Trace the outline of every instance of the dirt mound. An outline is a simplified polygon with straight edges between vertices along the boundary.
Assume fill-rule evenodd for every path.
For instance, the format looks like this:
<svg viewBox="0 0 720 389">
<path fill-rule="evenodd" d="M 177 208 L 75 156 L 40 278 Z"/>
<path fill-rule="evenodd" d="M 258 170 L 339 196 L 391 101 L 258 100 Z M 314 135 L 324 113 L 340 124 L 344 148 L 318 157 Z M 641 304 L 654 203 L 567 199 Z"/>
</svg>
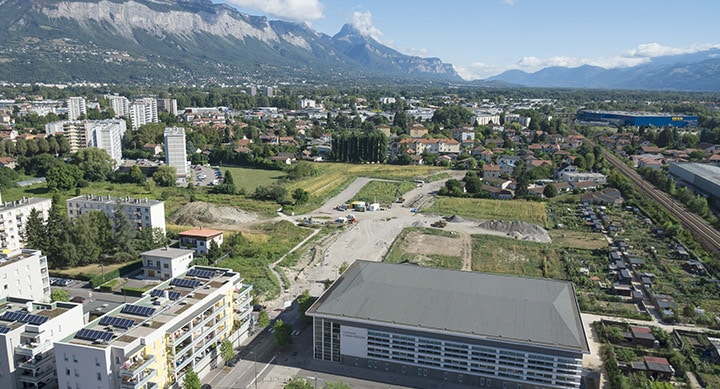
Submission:
<svg viewBox="0 0 720 389">
<path fill-rule="evenodd" d="M 445 220 L 452 223 L 462 223 L 467 221 L 461 217 L 457 215 L 451 215 L 453 216 L 446 217 Z"/>
<path fill-rule="evenodd" d="M 233 207 L 221 206 L 214 204 L 203 202 L 192 202 L 183 206 L 170 216 L 170 220 L 174 223 L 180 225 L 189 225 L 193 226 L 225 224 L 226 225 L 234 225 L 252 222 L 260 219 L 256 214 L 240 210 Z"/>
<path fill-rule="evenodd" d="M 508 236 L 521 240 L 526 240 L 545 243 L 550 243 L 551 239 L 548 233 L 545 229 L 534 224 L 520 221 L 503 221 L 492 220 L 482 222 L 477 226 L 480 228 L 492 231 L 505 233 Z"/>
</svg>

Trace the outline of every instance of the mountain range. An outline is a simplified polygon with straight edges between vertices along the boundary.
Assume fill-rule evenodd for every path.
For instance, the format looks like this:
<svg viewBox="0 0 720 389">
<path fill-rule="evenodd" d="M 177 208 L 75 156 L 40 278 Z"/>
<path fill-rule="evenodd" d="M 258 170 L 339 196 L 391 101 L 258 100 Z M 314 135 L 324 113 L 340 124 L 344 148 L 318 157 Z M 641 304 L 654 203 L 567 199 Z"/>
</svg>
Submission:
<svg viewBox="0 0 720 389">
<path fill-rule="evenodd" d="M 720 91 L 720 49 L 711 49 L 690 54 L 671 55 L 656 57 L 643 64 L 631 67 L 607 69 L 588 65 L 573 68 L 563 67 L 548 67 L 533 73 L 529 73 L 519 70 L 510 70 L 485 80 L 532 87 L 602 88 L 665 90 L 700 91 Z"/>
<path fill-rule="evenodd" d="M 291 82 L 384 81 L 398 83 L 421 82 L 463 82 L 452 66 L 436 58 L 424 58 L 402 54 L 362 34 L 350 25 L 345 25 L 337 35 L 329 36 L 315 31 L 303 24 L 274 20 L 242 13 L 225 4 L 214 4 L 208 0 L 0 0 L 0 81 L 15 82 L 83 82 L 174 84 L 239 84 L 245 82 Z"/>
</svg>

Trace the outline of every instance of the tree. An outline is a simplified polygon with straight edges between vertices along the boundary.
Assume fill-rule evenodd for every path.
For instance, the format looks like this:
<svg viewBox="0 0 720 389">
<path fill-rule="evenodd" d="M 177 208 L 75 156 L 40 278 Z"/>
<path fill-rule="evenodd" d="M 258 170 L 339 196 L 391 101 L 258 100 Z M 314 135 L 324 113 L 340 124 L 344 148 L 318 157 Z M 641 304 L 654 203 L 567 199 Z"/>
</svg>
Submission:
<svg viewBox="0 0 720 389">
<path fill-rule="evenodd" d="M 290 323 L 285 323 L 279 318 L 275 323 L 273 327 L 275 332 L 273 333 L 275 342 L 278 347 L 282 348 L 292 343 L 292 332 L 293 328 Z"/>
<path fill-rule="evenodd" d="M 24 231 L 22 231 L 22 239 L 23 237 L 25 247 L 36 249 L 40 250 L 47 255 L 46 248 L 46 233 L 47 233 L 42 213 L 33 207 L 28 215 Z"/>
<path fill-rule="evenodd" d="M 309 193 L 301 188 L 296 188 L 292 193 L 292 197 L 295 201 L 296 204 L 302 204 L 306 203 L 309 199 Z"/>
<path fill-rule="evenodd" d="M 337 381 L 339 382 L 330 382 L 326 383 L 323 387 L 323 389 L 351 389 L 351 387 L 347 384 L 341 381 Z"/>
<path fill-rule="evenodd" d="M 476 176 L 472 176 L 467 178 L 465 185 L 466 191 L 471 194 L 481 193 L 482 189 L 482 181 Z"/>
<path fill-rule="evenodd" d="M 124 210 L 120 204 L 118 204 L 113 212 L 111 219 L 112 223 L 112 232 L 110 240 L 111 242 L 110 246 L 113 250 L 112 254 L 115 260 L 119 262 L 125 262 L 136 258 L 138 254 L 134 246 L 136 235 L 136 231 L 133 227 Z"/>
<path fill-rule="evenodd" d="M 309 290 L 306 289 L 297 299 L 299 314 L 300 312 L 300 318 L 304 320 L 306 319 L 305 313 L 316 300 L 317 298 L 310 295 Z"/>
<path fill-rule="evenodd" d="M 338 272 L 341 275 L 346 271 L 349 266 L 349 263 L 346 261 L 344 261 L 340 266 Z"/>
<path fill-rule="evenodd" d="M 78 186 L 82 179 L 83 175 L 82 171 L 76 165 L 61 164 L 51 168 L 46 175 L 46 179 L 47 185 L 50 190 L 58 190 L 63 191 L 72 189 Z"/>
<path fill-rule="evenodd" d="M 234 352 L 233 346 L 229 339 L 225 339 L 221 342 L 220 347 L 220 354 L 222 358 L 226 363 L 232 359 L 233 359 L 235 355 L 235 350 Z"/>
<path fill-rule="evenodd" d="M 105 181 L 111 176 L 114 170 L 116 162 L 109 156 L 105 150 L 94 147 L 89 147 L 81 149 L 73 155 L 70 161 L 73 164 L 77 165 L 83 173 L 86 180 L 94 182 Z"/>
<path fill-rule="evenodd" d="M 201 383 L 199 377 L 192 367 L 189 367 L 185 375 L 183 382 L 183 389 L 201 389 Z"/>
<path fill-rule="evenodd" d="M 558 190 L 554 184 L 549 184 L 544 187 L 543 191 L 543 195 L 548 198 L 552 198 L 558 195 Z"/>
<path fill-rule="evenodd" d="M 166 165 L 161 165 L 152 176 L 154 182 L 163 187 L 171 187 L 175 185 L 176 179 L 176 168 Z"/>
<path fill-rule="evenodd" d="M 234 183 L 233 177 L 229 170 L 226 169 L 223 183 L 215 187 L 217 193 L 229 194 L 233 195 L 237 193 L 237 189 Z"/>
<path fill-rule="evenodd" d="M 53 289 L 51 293 L 51 301 L 54 302 L 59 301 L 64 302 L 68 302 L 69 300 L 69 292 L 63 289 Z"/>
<path fill-rule="evenodd" d="M 138 165 L 133 165 L 130 169 L 129 174 L 129 178 L 132 183 L 140 184 L 144 184 L 147 178 L 146 176 Z"/>
<path fill-rule="evenodd" d="M 257 325 L 258 327 L 263 328 L 267 327 L 270 323 L 269 315 L 265 309 L 261 310 L 258 316 Z"/>
</svg>

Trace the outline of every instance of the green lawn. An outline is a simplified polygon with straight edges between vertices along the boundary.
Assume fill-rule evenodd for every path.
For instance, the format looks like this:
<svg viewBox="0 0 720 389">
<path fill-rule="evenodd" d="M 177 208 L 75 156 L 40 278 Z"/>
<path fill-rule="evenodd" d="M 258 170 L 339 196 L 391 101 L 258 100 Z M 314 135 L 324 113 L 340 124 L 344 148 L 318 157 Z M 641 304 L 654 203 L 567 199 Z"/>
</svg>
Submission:
<svg viewBox="0 0 720 389">
<path fill-rule="evenodd" d="M 388 181 L 371 181 L 362 188 L 351 201 L 364 201 L 370 203 L 378 202 L 385 205 L 393 203 L 396 200 L 398 191 L 403 194 L 415 188 L 417 185 L 409 181 L 390 182 Z"/>
<path fill-rule="evenodd" d="M 472 235 L 472 270 L 476 271 L 507 274 L 530 277 L 539 277 L 566 280 L 567 276 L 560 251 L 562 248 L 546 244 L 488 235 Z"/>
<path fill-rule="evenodd" d="M 221 167 L 221 170 L 224 176 L 226 171 L 229 171 L 233 177 L 235 185 L 238 190 L 243 190 L 248 194 L 252 194 L 258 186 L 270 186 L 277 183 L 282 183 L 282 180 L 287 176 L 285 172 L 278 170 L 270 170 L 249 168 L 237 167 Z"/>
</svg>

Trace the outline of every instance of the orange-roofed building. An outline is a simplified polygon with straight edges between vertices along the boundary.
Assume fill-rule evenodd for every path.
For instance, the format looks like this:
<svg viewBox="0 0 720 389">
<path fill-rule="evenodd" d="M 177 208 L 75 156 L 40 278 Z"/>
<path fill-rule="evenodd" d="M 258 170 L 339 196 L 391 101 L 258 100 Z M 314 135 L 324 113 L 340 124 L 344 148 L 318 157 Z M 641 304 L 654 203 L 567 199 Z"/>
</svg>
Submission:
<svg viewBox="0 0 720 389">
<path fill-rule="evenodd" d="M 205 255 L 209 249 L 212 241 L 216 242 L 218 246 L 221 246 L 223 242 L 223 231 L 207 229 L 199 228 L 194 228 L 190 230 L 179 233 L 179 242 L 180 248 L 187 248 L 194 249 L 198 255 Z"/>
</svg>

